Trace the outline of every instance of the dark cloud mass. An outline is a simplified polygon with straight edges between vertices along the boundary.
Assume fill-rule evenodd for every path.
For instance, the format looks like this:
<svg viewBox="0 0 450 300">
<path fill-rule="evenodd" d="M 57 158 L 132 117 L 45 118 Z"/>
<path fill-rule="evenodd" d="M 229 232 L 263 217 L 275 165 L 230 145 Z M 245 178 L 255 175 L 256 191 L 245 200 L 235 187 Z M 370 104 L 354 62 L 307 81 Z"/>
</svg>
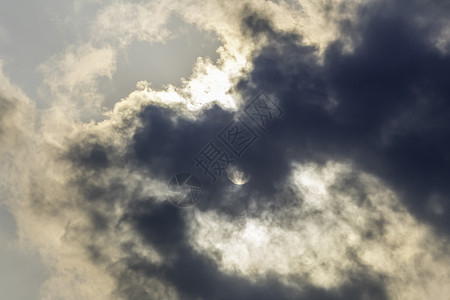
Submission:
<svg viewBox="0 0 450 300">
<path fill-rule="evenodd" d="M 387 184 L 402 195 L 402 199 L 413 214 L 435 226 L 439 230 L 449 232 L 448 200 L 450 176 L 449 168 L 450 126 L 450 96 L 449 81 L 450 57 L 442 53 L 428 42 L 427 30 L 419 27 L 410 15 L 403 13 L 404 5 L 382 14 L 382 8 L 376 8 L 365 24 L 357 24 L 350 30 L 359 31 L 362 39 L 351 54 L 345 54 L 339 40 L 327 48 L 323 65 L 313 64 L 311 57 L 312 49 L 302 46 L 300 37 L 281 37 L 264 49 L 254 59 L 255 67 L 250 79 L 257 88 L 272 91 L 287 112 L 282 125 L 271 128 L 269 142 L 279 141 L 278 152 L 270 151 L 270 155 L 288 160 L 299 159 L 320 161 L 324 158 L 351 159 L 363 169 L 384 179 Z M 442 213 L 438 215 L 426 208 L 434 194 L 439 196 Z M 261 34 L 269 30 L 255 24 L 255 34 Z M 329 104 L 330 97 L 337 102 L 335 106 Z M 287 154 L 284 149 L 292 149 Z"/>
</svg>

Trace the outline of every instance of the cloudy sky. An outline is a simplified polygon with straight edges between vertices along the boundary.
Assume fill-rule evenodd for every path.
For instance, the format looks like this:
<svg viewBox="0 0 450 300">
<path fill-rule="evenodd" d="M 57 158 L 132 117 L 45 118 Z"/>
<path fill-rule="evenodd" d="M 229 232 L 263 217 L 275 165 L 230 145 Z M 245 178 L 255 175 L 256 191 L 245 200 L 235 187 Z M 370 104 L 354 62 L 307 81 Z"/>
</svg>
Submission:
<svg viewBox="0 0 450 300">
<path fill-rule="evenodd" d="M 390 299 L 450 299 L 450 13 L 450 2 L 442 0 L 257 0 L 231 1 L 209 0 L 152 1 L 54 0 L 18 1 L 8 0 L 0 2 L 0 299 Z"/>
</svg>

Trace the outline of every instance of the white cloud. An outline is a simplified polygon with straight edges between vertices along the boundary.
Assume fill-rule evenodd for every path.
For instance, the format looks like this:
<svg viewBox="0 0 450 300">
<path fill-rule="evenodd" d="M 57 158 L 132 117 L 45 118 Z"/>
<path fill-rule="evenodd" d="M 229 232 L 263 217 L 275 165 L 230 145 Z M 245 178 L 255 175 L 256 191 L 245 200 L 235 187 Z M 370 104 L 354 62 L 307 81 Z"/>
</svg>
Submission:
<svg viewBox="0 0 450 300">
<path fill-rule="evenodd" d="M 101 9 L 92 27 L 92 39 L 100 41 L 118 42 L 121 48 L 128 45 L 134 40 L 153 42 L 165 41 L 170 35 L 170 31 L 167 30 L 165 26 L 171 13 L 177 5 L 170 1 L 163 1 L 159 2 L 153 1 L 152 2 L 140 3 L 116 2 Z"/>
<path fill-rule="evenodd" d="M 115 71 L 116 65 L 116 52 L 110 47 L 96 48 L 88 44 L 84 44 L 76 47 L 74 46 L 69 47 L 62 55 L 56 55 L 44 63 L 40 65 L 39 70 L 43 73 L 45 85 L 41 90 L 41 97 L 50 97 L 50 103 L 53 103 L 53 107 L 63 110 L 67 117 L 72 115 L 79 118 L 84 116 L 77 114 L 81 112 L 89 116 L 98 114 L 104 97 L 98 93 L 98 79 L 102 77 L 111 78 Z"/>
<path fill-rule="evenodd" d="M 298 198 L 296 206 L 264 211 L 260 218 L 246 218 L 239 221 L 227 219 L 213 212 L 196 212 L 191 217 L 191 234 L 194 247 L 217 261 L 223 271 L 248 277 L 253 280 L 261 279 L 270 272 L 275 272 L 288 284 L 301 288 L 304 283 L 331 290 L 351 280 L 351 276 L 362 272 L 379 282 L 378 273 L 385 277 L 381 282 L 387 287 L 388 295 L 394 299 L 442 299 L 450 292 L 445 285 L 450 279 L 448 248 L 450 244 L 447 239 L 436 235 L 431 228 L 415 220 L 401 204 L 395 194 L 376 178 L 367 174 L 352 175 L 354 171 L 350 165 L 330 162 L 323 167 L 313 164 L 302 165 L 294 164 L 290 184 L 285 189 L 295 189 Z M 290 275 L 299 275 L 304 282 L 294 282 L 289 279 Z M 343 178 L 352 180 L 342 188 L 340 182 Z M 432 276 L 423 276 L 423 274 L 435 274 Z M 357 193 L 365 193 L 363 197 Z"/>
</svg>

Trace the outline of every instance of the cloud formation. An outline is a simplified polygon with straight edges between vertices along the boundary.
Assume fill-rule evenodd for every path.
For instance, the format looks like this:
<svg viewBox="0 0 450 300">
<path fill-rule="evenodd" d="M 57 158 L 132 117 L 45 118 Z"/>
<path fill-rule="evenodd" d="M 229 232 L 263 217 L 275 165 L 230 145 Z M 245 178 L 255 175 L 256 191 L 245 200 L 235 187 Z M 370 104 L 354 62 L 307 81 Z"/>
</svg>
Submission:
<svg viewBox="0 0 450 300">
<path fill-rule="evenodd" d="M 450 8 L 440 1 L 399 1 L 375 1 L 251 1 L 223 3 L 219 1 L 151 2 L 112 3 L 100 6 L 85 41 L 71 45 L 41 64 L 38 71 L 45 77 L 39 93 L 49 97 L 48 109 L 36 109 L 30 99 L 1 72 L 0 79 L 0 140 L 2 193 L 16 220 L 21 243 L 39 251 L 48 274 L 39 294 L 42 299 L 445 299 L 449 293 L 449 190 L 450 110 L 447 72 L 449 65 L 446 13 Z M 184 22 L 215 33 L 221 42 L 217 60 L 199 56 L 190 77 L 178 84 L 156 89 L 144 79 L 137 83 L 136 90 L 100 114 L 103 100 L 99 81 L 111 79 L 117 69 L 117 56 L 135 41 L 160 42 L 174 37 L 168 23 L 174 15 Z M 241 116 L 245 105 L 262 89 L 284 110 L 284 116 L 271 120 L 265 133 L 255 127 L 259 139 L 240 158 L 234 157 L 251 178 L 244 186 L 234 185 L 223 176 L 213 185 L 191 159 L 233 119 Z M 191 171 L 205 183 L 204 198 L 194 208 L 180 209 L 167 200 L 167 182 L 176 172 Z M 85 2 L 77 1 L 79 11 Z"/>
</svg>

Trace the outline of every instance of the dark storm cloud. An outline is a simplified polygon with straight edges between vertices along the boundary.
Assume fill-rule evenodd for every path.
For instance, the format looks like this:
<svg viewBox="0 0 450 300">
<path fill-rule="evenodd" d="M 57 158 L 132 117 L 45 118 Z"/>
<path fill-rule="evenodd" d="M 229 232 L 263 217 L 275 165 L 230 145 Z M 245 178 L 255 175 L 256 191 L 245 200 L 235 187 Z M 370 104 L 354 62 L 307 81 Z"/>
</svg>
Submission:
<svg viewBox="0 0 450 300">
<path fill-rule="evenodd" d="M 77 166 L 95 170 L 98 169 L 102 169 L 110 165 L 108 154 L 112 149 L 106 149 L 103 145 L 93 142 L 95 143 L 87 143 L 82 145 L 78 144 L 73 145 L 70 150 L 68 154 L 68 159 L 73 162 Z"/>
<path fill-rule="evenodd" d="M 277 198 L 274 209 L 290 201 L 290 191 L 283 185 L 294 161 L 324 163 L 328 160 L 353 161 L 361 169 L 378 176 L 401 195 L 401 199 L 416 216 L 434 225 L 436 229 L 449 233 L 450 131 L 450 56 L 439 51 L 429 43 L 430 31 L 438 25 L 429 14 L 425 16 L 431 25 L 421 27 L 409 17 L 419 12 L 418 2 L 397 2 L 391 9 L 382 12 L 379 7 L 361 11 L 359 24 L 344 24 L 348 34 L 357 35 L 361 38 L 352 53 L 344 53 L 341 42 L 337 41 L 327 48 L 323 65 L 316 62 L 316 48 L 304 45 L 299 35 L 277 33 L 268 21 L 256 14 L 245 13 L 242 27 L 249 39 L 269 38 L 269 44 L 253 56 L 254 69 L 248 78 L 238 85 L 246 99 L 251 99 L 260 89 L 274 95 L 285 112 L 285 116 L 270 123 L 269 128 L 239 161 L 253 178 L 237 194 L 229 195 L 229 184 L 223 177 L 215 184 L 207 184 L 206 200 L 198 205 L 199 210 L 213 210 L 236 219 L 249 214 L 247 210 L 251 198 L 267 204 Z M 285 286 L 273 276 L 255 283 L 241 277 L 222 273 L 216 262 L 191 248 L 182 211 L 166 202 L 162 203 L 136 195 L 131 200 L 121 221 L 131 225 L 135 232 L 169 261 L 166 265 L 155 265 L 130 251 L 126 263 L 131 271 L 149 278 L 156 278 L 175 286 L 182 299 L 335 299 L 387 298 L 382 279 L 368 273 L 351 274 L 351 282 L 337 290 L 327 291 L 305 286 L 301 292 Z M 191 171 L 207 183 L 192 158 L 230 122 L 234 115 L 217 107 L 208 108 L 195 122 L 176 117 L 175 111 L 149 105 L 140 115 L 144 126 L 136 131 L 125 155 L 117 159 L 113 149 L 89 138 L 85 146 L 73 145 L 67 157 L 84 171 L 75 180 L 87 201 L 120 201 L 125 189 L 120 181 L 98 186 L 90 182 L 91 176 L 114 165 L 145 169 L 158 179 L 165 181 L 180 171 Z M 153 298 L 132 282 L 130 278 L 122 274 L 118 278 L 118 292 L 131 299 Z M 89 209 L 94 232 L 100 232 L 109 226 L 107 213 Z M 335 188 L 342 189 L 352 186 L 358 199 L 365 200 L 365 193 L 352 178 L 343 178 Z M 380 219 L 366 235 L 367 240 L 383 234 L 383 225 L 386 220 Z M 430 211 L 428 199 L 435 197 L 444 210 L 440 215 Z M 88 246 L 94 261 L 100 256 L 96 247 Z M 444 9 L 444 3 L 435 2 Z"/>
<path fill-rule="evenodd" d="M 163 264 L 154 263 L 134 252 L 134 246 L 128 242 L 121 246 L 127 254 L 125 261 L 127 268 L 135 276 L 127 276 L 128 273 L 116 272 L 114 264 L 108 266 L 116 276 L 118 282 L 117 293 L 128 299 L 152 299 L 156 296 L 147 292 L 135 278 L 136 274 L 149 279 L 154 278 L 175 287 L 181 298 L 186 299 L 358 299 L 370 294 L 378 299 L 386 299 L 382 281 L 358 273 L 352 282 L 332 291 L 328 291 L 308 285 L 302 278 L 295 279 L 302 286 L 301 290 L 283 285 L 275 274 L 254 282 L 245 277 L 223 273 L 219 268 L 218 262 L 192 248 L 186 228 L 185 210 L 176 207 L 167 202 L 159 202 L 139 194 L 129 195 L 119 180 L 112 179 L 98 184 L 94 178 L 109 167 L 122 166 L 123 161 L 128 161 L 135 168 L 148 169 L 154 175 L 164 180 L 181 170 L 195 170 L 192 157 L 231 120 L 232 114 L 215 107 L 205 111 L 198 121 L 177 120 L 174 124 L 171 118 L 173 111 L 151 106 L 145 109 L 141 115 L 144 126 L 136 132 L 124 158 L 103 163 L 96 162 L 94 157 L 116 157 L 117 153 L 109 145 L 102 145 L 91 135 L 84 137 L 88 141 L 75 144 L 71 147 L 69 158 L 80 167 L 81 173 L 76 175 L 74 181 L 79 187 L 86 203 L 80 203 L 88 213 L 91 221 L 91 238 L 93 242 L 86 245 L 86 250 L 93 262 L 98 263 L 104 261 L 102 245 L 95 245 L 96 235 L 103 235 L 106 228 L 118 228 L 128 223 L 148 246 L 153 248 L 168 261 Z M 280 157 L 267 158 L 264 152 L 283 153 L 278 147 L 280 140 L 268 133 L 269 140 L 265 142 L 263 136 L 245 155 L 242 161 L 256 179 L 233 197 L 231 204 L 226 201 L 230 197 L 225 180 L 207 186 L 209 191 L 206 201 L 199 203 L 199 210 L 215 210 L 237 219 L 244 215 L 252 216 L 247 210 L 249 203 L 248 197 L 252 196 L 269 203 L 269 195 L 275 195 L 275 185 L 271 180 L 280 181 L 277 169 L 284 170 L 289 162 Z M 118 223 L 112 223 L 110 216 L 111 210 L 94 204 L 105 203 L 112 207 L 113 203 L 124 201 L 124 197 L 128 197 L 123 216 Z M 287 190 L 282 196 L 278 190 L 276 208 L 280 203 L 292 201 L 293 196 Z M 275 129 L 283 124 L 273 123 Z"/>
<path fill-rule="evenodd" d="M 363 11 L 362 15 L 367 22 L 350 28 L 361 35 L 362 39 L 352 54 L 345 54 L 339 41 L 329 46 L 326 52 L 324 66 L 315 64 L 311 56 L 313 49 L 302 46 L 300 37 L 288 36 L 273 39 L 272 43 L 254 57 L 255 68 L 249 80 L 259 89 L 264 89 L 276 95 L 286 113 L 279 126 L 273 126 L 266 137 L 267 143 L 278 144 L 259 161 L 268 159 L 307 160 L 337 159 L 354 161 L 366 171 L 378 175 L 402 195 L 402 199 L 414 214 L 448 233 L 450 229 L 449 217 L 450 147 L 450 80 L 450 56 L 441 52 L 429 43 L 429 28 L 435 28 L 440 21 L 433 22 L 433 15 L 425 15 L 430 25 L 420 27 L 414 20 L 419 9 L 411 3 L 402 2 L 387 12 L 376 6 L 373 12 Z M 245 23 L 254 38 L 266 34 L 273 37 L 273 31 L 254 17 L 249 17 Z M 440 196 L 443 213 L 437 216 L 428 209 L 429 199 L 436 194 Z M 449 8 L 445 4 L 436 2 L 444 10 Z M 338 101 L 334 108 L 328 99 Z M 281 170 L 275 174 L 277 179 L 281 174 Z M 245 91 L 245 81 L 241 85 Z"/>
<path fill-rule="evenodd" d="M 261 196 L 262 201 L 276 191 L 274 184 L 282 180 L 280 170 L 287 170 L 289 161 L 277 159 L 274 155 L 271 160 L 265 153 L 279 151 L 276 139 L 265 139 L 263 134 L 259 132 L 260 137 L 244 154 L 242 159 L 232 154 L 220 140 L 217 135 L 232 121 L 235 114 L 225 111 L 216 106 L 204 111 L 198 120 L 190 121 L 179 119 L 174 123 L 171 119 L 173 113 L 170 110 L 149 106 L 141 115 L 145 123 L 144 127 L 136 132 L 133 143 L 130 148 L 129 159 L 146 168 L 159 178 L 166 181 L 179 172 L 191 172 L 200 178 L 206 189 L 205 194 L 206 199 L 197 206 L 201 209 L 208 209 L 219 210 L 232 216 L 238 217 L 246 212 L 250 194 L 257 193 Z M 217 182 L 213 183 L 210 176 L 203 174 L 203 169 L 196 165 L 194 158 L 211 140 L 226 153 L 231 161 L 242 163 L 254 177 L 248 185 L 243 186 L 239 193 L 229 199 L 227 190 L 232 184 L 223 173 L 222 176 L 217 175 Z"/>
<path fill-rule="evenodd" d="M 145 123 L 144 127 L 136 132 L 130 155 L 131 159 L 137 159 L 141 164 L 145 163 L 148 168 L 158 176 L 164 176 L 169 180 L 171 176 L 180 171 L 187 171 L 195 168 L 193 157 L 227 124 L 232 118 L 232 114 L 223 110 L 216 106 L 209 109 L 200 117 L 200 120 L 192 121 L 181 119 L 177 119 L 176 123 L 171 120 L 175 113 L 168 109 L 161 108 L 150 106 L 145 109 L 140 116 Z"/>
</svg>

